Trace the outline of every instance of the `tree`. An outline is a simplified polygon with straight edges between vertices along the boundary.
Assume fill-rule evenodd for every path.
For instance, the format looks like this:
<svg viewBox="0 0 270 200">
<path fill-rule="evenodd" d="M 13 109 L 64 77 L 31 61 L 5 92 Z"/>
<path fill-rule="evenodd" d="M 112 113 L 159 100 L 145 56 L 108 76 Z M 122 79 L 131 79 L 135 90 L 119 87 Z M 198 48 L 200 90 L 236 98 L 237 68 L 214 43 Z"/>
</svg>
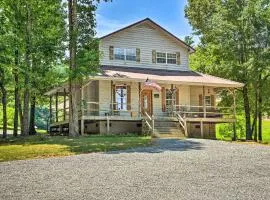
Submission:
<svg viewBox="0 0 270 200">
<path fill-rule="evenodd" d="M 4 0 L 1 4 L 2 13 L 8 24 L 8 32 L 9 40 L 2 40 L 10 43 L 10 53 L 8 54 L 13 62 L 9 66 L 14 76 L 14 80 L 9 80 L 9 84 L 14 82 L 14 99 L 15 103 L 14 122 L 14 136 L 17 136 L 18 119 L 18 115 L 20 116 L 22 135 L 26 135 L 35 133 L 35 107 L 36 103 L 42 96 L 44 92 L 53 85 L 57 79 L 48 81 L 48 77 L 46 74 L 51 73 L 51 69 L 56 65 L 62 62 L 64 53 L 65 20 L 63 4 L 61 0 L 50 0 L 46 1 L 30 0 L 16 0 L 12 1 Z M 31 102 L 31 112 L 29 112 L 29 105 Z M 23 99 L 23 107 L 21 102 L 20 95 Z"/>
<path fill-rule="evenodd" d="M 189 44 L 187 45 L 192 46 L 194 43 L 194 41 L 192 36 L 185 36 L 184 40 L 186 44 Z"/>
<path fill-rule="evenodd" d="M 79 124 L 78 111 L 80 106 L 79 95 L 80 84 L 84 78 L 90 74 L 94 74 L 97 70 L 99 63 L 98 55 L 99 54 L 95 39 L 94 40 L 95 31 L 94 29 L 96 25 L 95 20 L 95 13 L 97 6 L 93 1 L 89 0 L 68 0 L 69 31 L 69 52 L 70 66 L 69 89 L 69 136 L 79 136 Z M 99 1 L 96 1 L 97 4 Z"/>
<path fill-rule="evenodd" d="M 260 68 L 258 71 L 254 70 L 257 66 L 254 62 L 258 52 L 263 52 L 267 49 L 261 46 L 258 39 L 259 32 L 269 26 L 269 19 L 267 22 L 266 18 L 269 17 L 269 2 L 261 0 L 255 1 L 240 0 L 238 1 L 204 0 L 189 0 L 185 11 L 188 18 L 195 31 L 196 34 L 200 35 L 201 41 L 200 49 L 202 49 L 202 54 L 210 53 L 211 66 L 206 67 L 207 72 L 226 78 L 229 78 L 246 84 L 244 85 L 242 92 L 242 96 L 245 113 L 246 129 L 246 139 L 250 140 L 252 137 L 251 112 L 255 110 L 250 102 L 254 100 L 254 94 L 252 84 L 254 84 L 254 77 L 256 77 L 256 81 L 263 82 L 259 80 Z M 258 99 L 258 114 L 260 111 L 260 104 Z M 199 61 L 197 64 L 200 62 L 201 58 L 195 58 Z M 267 56 L 263 58 L 270 60 Z"/>
</svg>

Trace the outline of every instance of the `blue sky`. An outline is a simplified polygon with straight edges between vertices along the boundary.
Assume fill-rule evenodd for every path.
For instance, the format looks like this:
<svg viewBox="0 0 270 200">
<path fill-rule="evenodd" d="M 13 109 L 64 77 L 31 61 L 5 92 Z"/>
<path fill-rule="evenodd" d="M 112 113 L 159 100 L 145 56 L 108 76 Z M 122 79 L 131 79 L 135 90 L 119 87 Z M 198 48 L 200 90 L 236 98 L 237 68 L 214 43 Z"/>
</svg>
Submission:
<svg viewBox="0 0 270 200">
<path fill-rule="evenodd" d="M 113 0 L 112 2 L 100 3 L 97 12 L 97 36 L 99 37 L 107 34 L 116 30 L 124 27 L 142 19 L 148 17 L 181 39 L 183 39 L 187 35 L 192 35 L 192 29 L 184 15 L 184 8 L 187 2 L 186 0 Z"/>
</svg>

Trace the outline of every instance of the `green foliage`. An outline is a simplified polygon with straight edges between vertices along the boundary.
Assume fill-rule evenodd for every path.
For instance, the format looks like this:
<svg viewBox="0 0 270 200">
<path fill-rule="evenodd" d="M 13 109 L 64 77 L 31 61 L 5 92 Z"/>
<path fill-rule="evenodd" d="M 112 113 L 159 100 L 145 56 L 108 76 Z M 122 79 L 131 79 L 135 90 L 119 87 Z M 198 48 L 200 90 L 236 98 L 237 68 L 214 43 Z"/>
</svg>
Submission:
<svg viewBox="0 0 270 200">
<path fill-rule="evenodd" d="M 228 123 L 226 124 L 217 124 L 216 127 L 216 136 L 218 139 L 227 140 L 231 140 L 233 137 L 233 128 L 232 124 Z M 245 122 L 244 115 L 239 115 L 237 116 L 236 131 L 237 139 L 244 139 L 245 137 Z"/>
<path fill-rule="evenodd" d="M 228 124 L 218 124 L 216 127 L 216 138 L 222 140 L 227 140 L 231 141 L 233 134 L 232 125 Z M 243 116 L 238 116 L 237 119 L 237 127 L 236 125 L 237 131 L 237 139 L 242 140 L 240 139 L 245 139 L 245 131 L 243 127 L 245 122 Z M 262 142 L 268 144 L 270 144 L 270 120 L 264 120 L 263 123 L 263 127 Z"/>
<path fill-rule="evenodd" d="M 194 41 L 192 36 L 185 36 L 184 40 L 186 44 L 190 45 L 188 46 L 193 46 L 194 42 Z"/>
<path fill-rule="evenodd" d="M 12 107 L 7 107 L 7 120 L 8 118 L 7 123 L 7 125 L 10 127 L 14 126 L 13 125 L 14 108 Z M 3 123 L 2 125 L 3 119 L 3 114 L 4 113 L 0 112 L 0 127 L 2 127 Z"/>
<path fill-rule="evenodd" d="M 245 114 L 247 118 L 246 122 L 246 126 L 251 127 L 251 123 L 248 119 L 251 115 L 256 117 L 255 112 L 256 108 L 255 106 L 258 101 L 255 97 L 255 93 L 260 90 L 263 101 L 261 109 L 263 113 L 269 113 L 269 102 L 270 90 L 268 86 L 270 74 L 270 51 L 269 47 L 270 43 L 270 2 L 263 0 L 250 1 L 250 0 L 231 1 L 211 0 L 189 0 L 185 10 L 186 15 L 196 34 L 200 36 L 201 42 L 196 49 L 196 53 L 193 54 L 190 59 L 190 65 L 192 69 L 237 81 L 244 83 L 247 90 L 243 90 L 242 97 L 238 96 L 237 100 L 239 109 L 245 110 Z M 246 129 L 248 137 L 250 138 L 250 131 Z"/>
</svg>

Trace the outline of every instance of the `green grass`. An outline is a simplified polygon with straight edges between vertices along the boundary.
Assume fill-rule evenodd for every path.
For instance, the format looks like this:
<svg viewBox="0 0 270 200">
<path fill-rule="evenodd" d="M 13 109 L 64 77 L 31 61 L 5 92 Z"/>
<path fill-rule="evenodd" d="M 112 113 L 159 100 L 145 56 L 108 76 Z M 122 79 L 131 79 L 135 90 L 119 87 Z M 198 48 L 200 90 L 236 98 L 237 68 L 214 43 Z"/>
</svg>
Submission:
<svg viewBox="0 0 270 200">
<path fill-rule="evenodd" d="M 103 152 L 115 150 L 121 150 L 139 146 L 146 146 L 151 144 L 151 137 L 127 136 L 82 136 L 77 138 L 73 138 L 61 136 L 38 135 L 36 136 L 20 137 L 16 138 L 0 139 L 0 162 L 6 161 L 17 160 L 21 160 L 35 158 L 41 158 L 59 156 L 63 156 L 94 152 Z"/>
<path fill-rule="evenodd" d="M 263 141 L 262 142 L 266 144 L 270 144 L 270 120 L 264 120 L 262 126 L 262 137 Z M 226 136 L 223 135 L 219 133 L 219 129 L 217 127 L 216 131 L 216 135 L 217 139 L 226 140 L 230 141 L 231 139 L 230 134 L 229 134 Z M 244 134 L 241 134 L 244 136 L 241 138 L 240 139 L 245 139 Z M 239 136 L 237 137 L 239 138 Z"/>
</svg>

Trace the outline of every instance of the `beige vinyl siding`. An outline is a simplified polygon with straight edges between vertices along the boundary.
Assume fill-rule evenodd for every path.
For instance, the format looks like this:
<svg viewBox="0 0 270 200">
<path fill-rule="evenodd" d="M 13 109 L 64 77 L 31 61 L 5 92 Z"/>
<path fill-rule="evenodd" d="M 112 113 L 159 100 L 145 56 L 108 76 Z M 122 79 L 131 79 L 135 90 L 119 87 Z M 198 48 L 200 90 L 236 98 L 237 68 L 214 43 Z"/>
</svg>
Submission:
<svg viewBox="0 0 270 200">
<path fill-rule="evenodd" d="M 203 87 L 197 86 L 191 86 L 190 89 L 190 104 L 193 105 L 198 106 L 199 104 L 199 95 L 203 95 Z M 205 87 L 205 96 L 215 95 L 215 93 L 212 87 Z"/>
<path fill-rule="evenodd" d="M 189 105 L 190 103 L 190 86 L 186 86 L 180 85 L 179 87 L 178 85 L 179 91 L 179 104 L 182 105 Z"/>
<path fill-rule="evenodd" d="M 100 114 L 101 116 L 105 116 L 105 113 L 108 113 L 110 111 L 111 97 L 111 81 L 107 80 L 109 81 L 99 81 L 99 98 L 100 110 Z"/>
<path fill-rule="evenodd" d="M 160 69 L 181 70 L 185 71 L 188 70 L 188 50 L 178 44 L 172 39 L 165 35 L 162 35 L 160 31 L 155 30 L 150 27 L 146 25 L 140 26 L 131 28 L 120 32 L 106 38 L 103 38 L 100 42 L 100 50 L 102 54 L 100 61 L 102 65 L 106 65 L 121 66 L 129 67 L 152 68 Z M 109 47 L 111 46 L 123 48 L 140 48 L 140 56 L 141 54 L 140 62 L 127 61 L 119 60 L 109 60 Z M 173 64 L 158 64 L 160 63 L 152 64 L 152 50 L 156 50 L 156 52 L 164 52 L 173 53 L 180 52 L 181 56 L 181 65 Z"/>
</svg>

